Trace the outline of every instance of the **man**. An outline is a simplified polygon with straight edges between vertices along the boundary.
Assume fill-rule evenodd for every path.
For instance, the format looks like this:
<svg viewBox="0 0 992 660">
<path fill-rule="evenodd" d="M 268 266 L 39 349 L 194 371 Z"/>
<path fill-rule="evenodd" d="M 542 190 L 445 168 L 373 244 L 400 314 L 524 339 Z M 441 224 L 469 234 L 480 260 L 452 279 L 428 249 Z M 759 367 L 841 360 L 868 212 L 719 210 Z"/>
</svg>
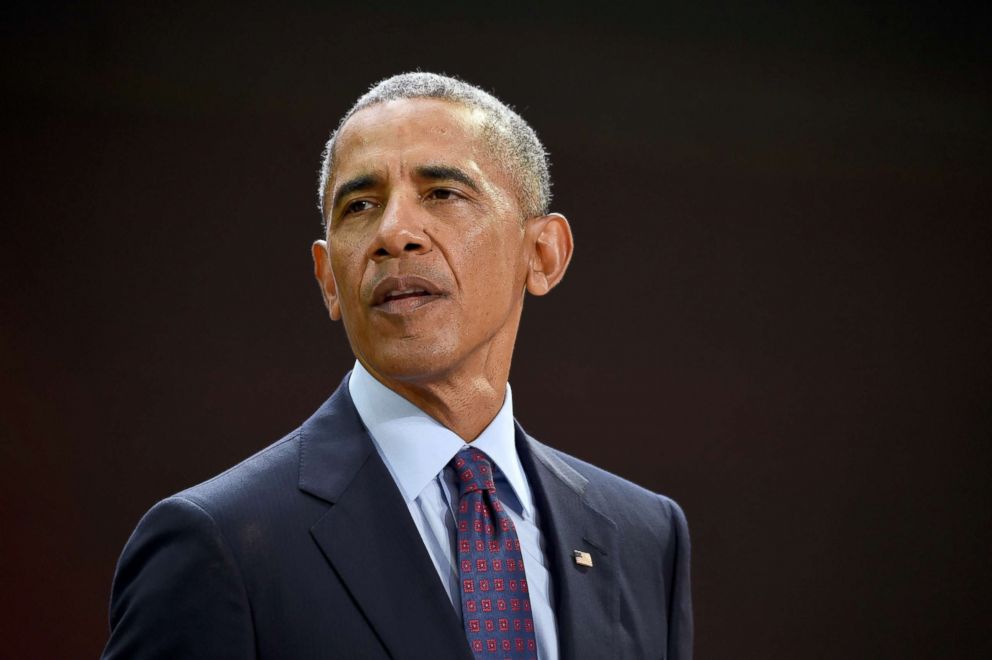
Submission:
<svg viewBox="0 0 992 660">
<path fill-rule="evenodd" d="M 123 552 L 114 582 L 107 658 L 541 658 L 690 658 L 692 638 L 688 534 L 683 513 L 670 501 L 537 442 L 513 422 L 508 370 L 526 292 L 543 296 L 562 279 L 572 254 L 572 236 L 565 217 L 548 212 L 549 182 L 543 146 L 523 119 L 487 93 L 452 78 L 413 72 L 380 82 L 347 113 L 325 149 L 319 193 L 326 237 L 312 245 L 315 274 L 332 320 L 342 320 L 357 363 L 333 396 L 296 431 L 232 469 L 156 505 L 141 521 Z"/>
</svg>

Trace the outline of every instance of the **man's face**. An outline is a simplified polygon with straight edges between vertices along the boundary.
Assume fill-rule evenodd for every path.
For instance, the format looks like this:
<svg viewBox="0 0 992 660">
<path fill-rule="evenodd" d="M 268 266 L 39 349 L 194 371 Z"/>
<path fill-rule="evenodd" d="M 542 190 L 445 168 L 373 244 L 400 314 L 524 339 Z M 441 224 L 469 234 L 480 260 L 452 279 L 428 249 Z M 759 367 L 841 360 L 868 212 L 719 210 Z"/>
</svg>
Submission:
<svg viewBox="0 0 992 660">
<path fill-rule="evenodd" d="M 379 379 L 406 381 L 436 380 L 462 367 L 479 374 L 508 368 L 521 311 L 532 242 L 509 180 L 494 161 L 480 133 L 481 114 L 460 105 L 433 99 L 402 99 L 372 106 L 352 115 L 337 137 L 334 173 L 326 192 L 327 241 L 314 244 L 315 266 L 332 319 L 342 319 L 354 354 Z"/>
</svg>

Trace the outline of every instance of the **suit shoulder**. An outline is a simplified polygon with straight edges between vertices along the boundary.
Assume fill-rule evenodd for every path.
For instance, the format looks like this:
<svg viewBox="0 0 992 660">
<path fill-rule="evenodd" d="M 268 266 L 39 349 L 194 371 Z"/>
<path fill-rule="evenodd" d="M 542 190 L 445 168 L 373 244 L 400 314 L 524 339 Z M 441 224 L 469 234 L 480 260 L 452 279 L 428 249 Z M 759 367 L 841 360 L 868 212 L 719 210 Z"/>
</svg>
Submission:
<svg viewBox="0 0 992 660">
<path fill-rule="evenodd" d="M 213 517 L 223 517 L 225 512 L 238 511 L 254 503 L 271 502 L 281 493 L 296 492 L 295 485 L 298 479 L 299 453 L 298 440 L 301 430 L 297 428 L 279 440 L 212 478 L 177 493 L 168 499 L 180 499 L 189 501 Z"/>
</svg>

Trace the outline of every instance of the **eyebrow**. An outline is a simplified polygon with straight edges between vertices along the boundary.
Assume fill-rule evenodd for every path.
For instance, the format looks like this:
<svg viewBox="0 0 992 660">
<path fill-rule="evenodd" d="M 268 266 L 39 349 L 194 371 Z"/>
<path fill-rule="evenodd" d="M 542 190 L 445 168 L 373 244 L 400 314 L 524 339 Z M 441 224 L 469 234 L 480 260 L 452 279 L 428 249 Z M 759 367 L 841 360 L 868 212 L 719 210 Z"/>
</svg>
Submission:
<svg viewBox="0 0 992 660">
<path fill-rule="evenodd" d="M 417 177 L 430 180 L 439 181 L 447 180 L 460 182 L 476 192 L 481 192 L 480 186 L 463 170 L 457 167 L 444 165 L 423 165 L 415 168 L 414 172 Z M 382 179 L 376 174 L 361 174 L 346 181 L 335 191 L 331 203 L 331 209 L 336 208 L 341 200 L 348 195 L 355 192 L 371 189 L 381 184 Z"/>
<path fill-rule="evenodd" d="M 342 198 L 354 192 L 370 189 L 378 185 L 381 181 L 380 177 L 372 174 L 362 174 L 346 181 L 335 191 L 332 199 L 331 208 L 336 208 Z"/>
<path fill-rule="evenodd" d="M 456 181 L 467 186 L 476 192 L 481 192 L 479 185 L 468 174 L 458 167 L 442 165 L 425 165 L 417 167 L 414 171 L 415 175 L 421 178 L 438 181 L 441 180 L 447 180 Z"/>
</svg>

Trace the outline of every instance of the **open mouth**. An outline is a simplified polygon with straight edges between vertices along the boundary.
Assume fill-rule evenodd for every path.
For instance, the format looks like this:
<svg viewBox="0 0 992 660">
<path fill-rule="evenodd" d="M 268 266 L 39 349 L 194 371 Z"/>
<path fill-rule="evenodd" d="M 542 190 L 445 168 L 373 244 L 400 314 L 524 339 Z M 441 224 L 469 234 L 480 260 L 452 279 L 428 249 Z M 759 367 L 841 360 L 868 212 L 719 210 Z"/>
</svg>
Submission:
<svg viewBox="0 0 992 660">
<path fill-rule="evenodd" d="M 386 294 L 383 298 L 383 303 L 387 303 L 393 301 L 419 297 L 423 297 L 433 295 L 424 289 L 420 288 L 409 288 L 409 289 L 393 291 Z"/>
<path fill-rule="evenodd" d="M 399 313 L 414 310 L 430 302 L 443 297 L 444 293 L 439 287 L 429 280 L 418 276 L 405 275 L 388 277 L 376 285 L 372 297 L 372 306 L 381 311 Z"/>
</svg>

